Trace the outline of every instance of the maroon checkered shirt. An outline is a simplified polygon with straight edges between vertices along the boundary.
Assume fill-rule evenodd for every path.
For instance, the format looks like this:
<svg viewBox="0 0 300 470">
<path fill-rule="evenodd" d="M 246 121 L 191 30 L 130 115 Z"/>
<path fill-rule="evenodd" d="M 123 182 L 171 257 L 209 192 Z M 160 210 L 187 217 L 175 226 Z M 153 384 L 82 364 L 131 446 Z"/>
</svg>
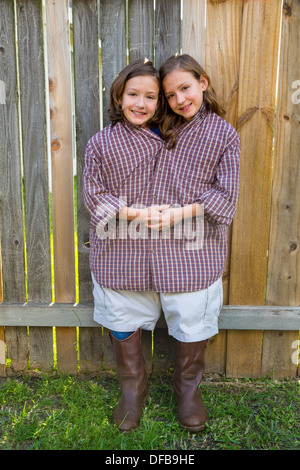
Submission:
<svg viewBox="0 0 300 470">
<path fill-rule="evenodd" d="M 163 140 L 148 128 L 136 128 L 127 121 L 108 126 L 90 139 L 86 148 L 84 175 L 84 202 L 91 216 L 90 227 L 90 267 L 98 283 L 104 287 L 137 291 L 152 290 L 159 292 L 184 292 L 205 289 L 223 274 L 227 251 L 227 230 L 234 216 L 238 197 L 239 177 L 240 142 L 236 131 L 231 125 L 214 113 L 208 112 L 204 104 L 195 117 L 181 126 L 176 148 L 168 150 Z M 205 229 L 201 245 L 191 245 L 190 235 L 183 236 L 184 230 L 173 227 L 167 235 L 152 231 L 132 222 L 117 220 L 116 215 L 124 205 L 146 207 L 159 204 L 170 204 L 176 207 L 188 205 L 196 202 L 204 206 L 205 216 L 201 226 L 192 221 L 194 231 Z M 187 250 L 187 244 L 193 247 Z"/>
</svg>

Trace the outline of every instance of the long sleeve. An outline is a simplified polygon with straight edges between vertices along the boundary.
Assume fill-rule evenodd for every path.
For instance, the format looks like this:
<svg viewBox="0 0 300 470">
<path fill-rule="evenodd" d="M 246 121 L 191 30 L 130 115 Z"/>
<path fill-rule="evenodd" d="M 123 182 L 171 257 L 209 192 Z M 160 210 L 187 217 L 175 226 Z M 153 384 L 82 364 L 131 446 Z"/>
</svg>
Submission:
<svg viewBox="0 0 300 470">
<path fill-rule="evenodd" d="M 239 174 L 240 152 L 240 140 L 237 134 L 235 133 L 229 136 L 226 147 L 218 165 L 217 169 L 215 182 L 211 188 L 203 193 L 197 202 L 203 205 L 206 218 L 213 223 L 223 224 L 229 226 L 232 221 L 236 211 L 236 206 L 239 193 Z"/>
<path fill-rule="evenodd" d="M 112 218 L 124 207 L 127 206 L 125 202 L 116 197 L 108 191 L 103 182 L 103 178 L 101 172 L 101 159 L 98 151 L 96 152 L 93 148 L 90 141 L 86 148 L 85 155 L 85 165 L 83 175 L 83 195 L 84 203 L 91 216 L 90 227 L 96 231 L 98 227 L 104 227 L 108 222 Z"/>
</svg>

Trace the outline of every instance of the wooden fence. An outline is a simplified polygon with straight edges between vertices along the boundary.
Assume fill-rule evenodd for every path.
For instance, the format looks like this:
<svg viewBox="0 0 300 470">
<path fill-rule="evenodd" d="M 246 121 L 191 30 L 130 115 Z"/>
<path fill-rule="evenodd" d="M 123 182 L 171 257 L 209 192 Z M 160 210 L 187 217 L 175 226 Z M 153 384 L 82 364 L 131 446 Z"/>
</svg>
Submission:
<svg viewBox="0 0 300 470">
<path fill-rule="evenodd" d="M 64 374 L 83 372 L 99 373 L 115 367 L 107 332 L 93 322 L 91 284 L 88 262 L 89 218 L 82 201 L 82 175 L 85 147 L 88 139 L 107 123 L 108 91 L 113 78 L 131 60 L 141 56 L 154 60 L 157 67 L 170 55 L 180 51 L 190 53 L 204 65 L 217 92 L 228 104 L 227 120 L 237 128 L 241 139 L 241 188 L 237 214 L 228 234 L 230 248 L 224 278 L 224 307 L 220 316 L 220 333 L 211 339 L 207 348 L 206 371 L 233 377 L 295 377 L 298 373 L 300 314 L 300 171 L 299 159 L 300 137 L 300 57 L 298 51 L 300 40 L 300 0 L 155 0 L 74 0 L 70 3 L 64 0 L 0 0 L 0 212 L 1 236 L 0 375 L 13 374 L 31 370 L 52 371 L 54 367 Z M 153 335 L 145 332 L 143 345 L 148 371 L 166 372 L 174 363 L 174 344 L 161 320 Z"/>
</svg>

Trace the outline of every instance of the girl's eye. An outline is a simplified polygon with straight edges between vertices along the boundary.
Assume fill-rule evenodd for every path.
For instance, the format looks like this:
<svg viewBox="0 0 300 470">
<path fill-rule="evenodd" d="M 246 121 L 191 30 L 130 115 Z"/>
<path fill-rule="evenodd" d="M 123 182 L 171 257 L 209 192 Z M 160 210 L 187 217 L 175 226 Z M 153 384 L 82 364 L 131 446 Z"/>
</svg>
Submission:
<svg viewBox="0 0 300 470">
<path fill-rule="evenodd" d="M 186 86 L 182 88 L 184 89 L 182 90 L 186 90 L 190 87 Z"/>
</svg>

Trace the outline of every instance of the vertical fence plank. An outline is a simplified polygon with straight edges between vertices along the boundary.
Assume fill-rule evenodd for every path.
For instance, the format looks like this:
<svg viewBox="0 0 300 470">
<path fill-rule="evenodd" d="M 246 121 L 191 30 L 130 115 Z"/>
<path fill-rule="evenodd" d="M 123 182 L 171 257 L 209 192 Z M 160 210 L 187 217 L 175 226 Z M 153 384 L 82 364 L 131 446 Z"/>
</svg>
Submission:
<svg viewBox="0 0 300 470">
<path fill-rule="evenodd" d="M 205 61 L 205 30 L 206 0 L 183 0 L 182 23 L 182 53 L 186 53 L 190 55 L 204 67 Z"/>
<path fill-rule="evenodd" d="M 154 45 L 154 40 L 153 36 L 154 32 L 154 5 L 153 0 L 129 0 L 128 23 L 128 32 L 129 54 L 129 60 L 132 61 L 138 58 L 144 58 L 146 57 L 153 62 L 154 57 L 154 53 L 153 49 Z"/>
<path fill-rule="evenodd" d="M 43 47 L 43 29 L 42 6 L 40 0 L 32 0 L 30 1 L 18 1 L 17 6 L 19 66 L 22 124 L 22 138 L 24 177 L 26 242 L 27 254 L 27 289 L 29 302 L 44 303 L 51 303 L 51 264 L 50 241 L 49 195 L 48 172 L 47 143 L 44 58 Z"/>
<path fill-rule="evenodd" d="M 275 125 L 274 174 L 272 189 L 272 199 L 270 233 L 266 303 L 270 305 L 300 305 L 300 299 L 300 214 L 300 175 L 299 158 L 300 138 L 299 125 L 300 119 L 299 92 L 297 100 L 294 85 L 295 81 L 299 80 L 300 66 L 299 48 L 300 36 L 300 1 L 289 0 L 284 2 L 283 9 L 278 93 Z M 293 354 L 293 345 L 297 342 L 299 332 L 275 332 L 270 331 L 264 332 L 263 345 L 263 374 L 278 377 L 289 375 L 293 376 L 297 375 L 297 363 L 292 360 Z M 296 82 L 299 88 L 300 82 Z"/>
<path fill-rule="evenodd" d="M 109 108 L 109 90 L 112 83 L 117 75 L 127 64 L 126 53 L 126 32 L 125 9 L 125 0 L 115 0 L 112 2 L 108 0 L 100 0 L 100 28 L 102 51 L 102 70 L 103 92 L 103 125 L 105 126 L 109 124 L 108 110 Z"/>
<path fill-rule="evenodd" d="M 4 327 L 0 327 L 0 377 L 5 377 L 6 375 L 6 353 L 5 338 L 5 334 Z M 0 299 L 1 301 L 1 297 Z"/>
<path fill-rule="evenodd" d="M 245 3 L 243 15 L 243 26 L 241 46 L 240 71 L 238 105 L 238 131 L 240 135 L 242 152 L 241 161 L 241 178 L 240 195 L 237 213 L 233 227 L 232 241 L 229 303 L 234 304 L 264 305 L 265 301 L 267 258 L 272 167 L 272 152 L 275 97 L 281 6 L 281 0 L 259 1 L 252 0 Z M 262 332 L 245 332 L 229 331 L 228 339 L 227 375 L 234 375 L 236 371 L 244 371 L 243 375 L 260 376 L 261 370 Z M 253 358 L 253 351 L 257 352 Z"/>
<path fill-rule="evenodd" d="M 5 377 L 6 375 L 6 353 L 5 338 L 5 334 L 4 327 L 0 326 L 0 377 Z M 1 244 L 1 239 L 0 241 L 0 303 L 3 302 L 3 296 L 2 277 L 2 265 Z"/>
<path fill-rule="evenodd" d="M 84 1 L 80 0 L 72 1 L 73 23 L 74 58 L 75 90 L 76 138 L 77 170 L 77 219 L 78 253 L 79 301 L 85 303 L 93 301 L 92 293 L 91 276 L 89 265 L 89 215 L 83 203 L 83 189 L 82 178 L 84 166 L 84 158 L 85 148 L 90 137 L 100 131 L 100 108 L 99 85 L 99 49 L 98 26 L 98 15 L 97 0 Z M 103 360 L 103 347 L 102 328 L 79 328 L 79 359 L 81 372 L 95 372 L 102 370 Z"/>
<path fill-rule="evenodd" d="M 44 303 L 50 303 L 52 294 L 51 280 L 50 225 L 47 144 L 45 85 L 44 56 L 43 49 L 43 28 L 42 5 L 40 0 L 17 1 L 17 12 L 20 90 L 21 92 L 22 134 L 25 202 L 25 219 L 27 258 L 27 293 L 29 302 Z M 31 368 L 39 368 L 46 370 L 53 367 L 53 335 L 52 328 L 33 327 L 29 329 L 30 363 Z"/>
<path fill-rule="evenodd" d="M 205 54 L 205 69 L 211 79 L 212 85 L 215 90 L 217 95 L 222 99 L 226 107 L 226 112 L 225 119 L 235 127 L 237 126 L 237 113 L 239 81 L 240 49 L 242 29 L 243 0 L 232 0 L 225 2 L 221 2 L 211 1 L 207 2 L 206 11 Z M 207 350 L 208 363 L 213 367 L 214 360 L 219 364 L 225 364 L 227 333 L 226 331 L 220 331 L 218 341 L 213 340 L 209 342 L 209 346 Z M 223 275 L 223 294 L 224 304 L 228 304 L 229 298 L 230 257 L 232 232 L 232 224 L 228 231 L 228 251 L 225 268 Z"/>
<path fill-rule="evenodd" d="M 1 165 L 0 170 L 1 236 L 3 278 L 3 295 L 4 301 L 17 302 L 22 302 L 26 301 L 25 286 L 24 234 L 22 203 L 22 179 L 19 134 L 18 97 L 14 20 L 14 6 L 12 1 L 6 0 L 1 2 L 0 27 L 0 79 L 4 90 L 0 112 L 0 145 Z"/>
<path fill-rule="evenodd" d="M 171 55 L 180 52 L 181 41 L 180 36 L 181 29 L 180 26 L 180 0 L 156 0 L 155 25 L 155 62 L 156 68 L 159 68 L 166 59 Z"/>
<path fill-rule="evenodd" d="M 74 217 L 73 165 L 72 112 L 72 97 L 70 47 L 68 9 L 68 1 L 46 0 L 47 41 L 50 96 L 50 110 L 52 177 L 53 230 L 54 254 L 55 302 L 73 302 L 75 298 Z"/>
<path fill-rule="evenodd" d="M 68 13 L 69 1 L 46 0 L 47 47 L 48 57 L 50 99 L 52 180 L 53 224 L 55 296 L 55 302 L 75 303 L 75 255 L 74 232 L 74 201 L 73 178 L 73 145 L 72 122 L 72 98 L 70 44 L 70 37 Z M 77 372 L 77 339 L 76 328 L 57 328 L 56 332 L 57 348 L 57 367 L 62 372 Z"/>
<path fill-rule="evenodd" d="M 233 246 L 231 261 L 230 302 L 234 304 L 242 304 L 261 305 L 265 304 L 266 264 L 268 244 L 272 158 L 273 131 L 276 83 L 281 4 L 281 0 L 261 1 L 250 0 L 244 5 L 241 51 L 238 106 L 238 129 L 241 139 L 242 154 L 241 163 L 241 178 L 240 195 L 237 214 L 233 230 Z"/>
<path fill-rule="evenodd" d="M 83 198 L 83 181 L 84 158 L 85 148 L 89 139 L 100 130 L 100 107 L 99 84 L 99 51 L 98 28 L 98 17 L 97 0 L 81 1 L 83 0 L 76 0 L 72 2 L 73 8 L 73 32 L 74 54 L 75 96 L 76 134 L 77 180 L 77 223 L 78 245 L 78 255 L 79 299 L 80 303 L 87 303 L 93 301 L 92 294 L 91 276 L 89 266 L 89 225 L 90 219 L 89 214 L 84 205 Z"/>
<path fill-rule="evenodd" d="M 154 332 L 153 365 L 153 372 L 158 372 L 164 374 L 170 371 L 174 368 L 176 359 L 176 341 L 173 337 L 169 336 L 167 328 L 157 328 Z"/>
<path fill-rule="evenodd" d="M 17 78 L 17 68 L 15 44 L 15 26 L 14 3 L 9 0 L 3 0 L 0 5 L 0 74 L 1 88 L 0 125 L 0 206 L 1 212 L 0 217 L 3 278 L 3 300 L 13 302 L 26 302 L 26 290 L 24 244 L 24 235 L 22 199 L 22 178 L 19 133 L 18 97 Z M 6 327 L 5 332 L 5 339 L 7 346 L 7 357 L 11 359 L 11 371 L 18 371 L 27 366 L 29 357 L 28 352 L 28 336 L 26 327 Z"/>
<path fill-rule="evenodd" d="M 262 376 L 266 376 L 276 378 L 295 377 L 297 374 L 297 363 L 294 356 L 295 346 L 298 340 L 299 331 L 264 331 L 263 338 L 262 361 Z"/>
</svg>

